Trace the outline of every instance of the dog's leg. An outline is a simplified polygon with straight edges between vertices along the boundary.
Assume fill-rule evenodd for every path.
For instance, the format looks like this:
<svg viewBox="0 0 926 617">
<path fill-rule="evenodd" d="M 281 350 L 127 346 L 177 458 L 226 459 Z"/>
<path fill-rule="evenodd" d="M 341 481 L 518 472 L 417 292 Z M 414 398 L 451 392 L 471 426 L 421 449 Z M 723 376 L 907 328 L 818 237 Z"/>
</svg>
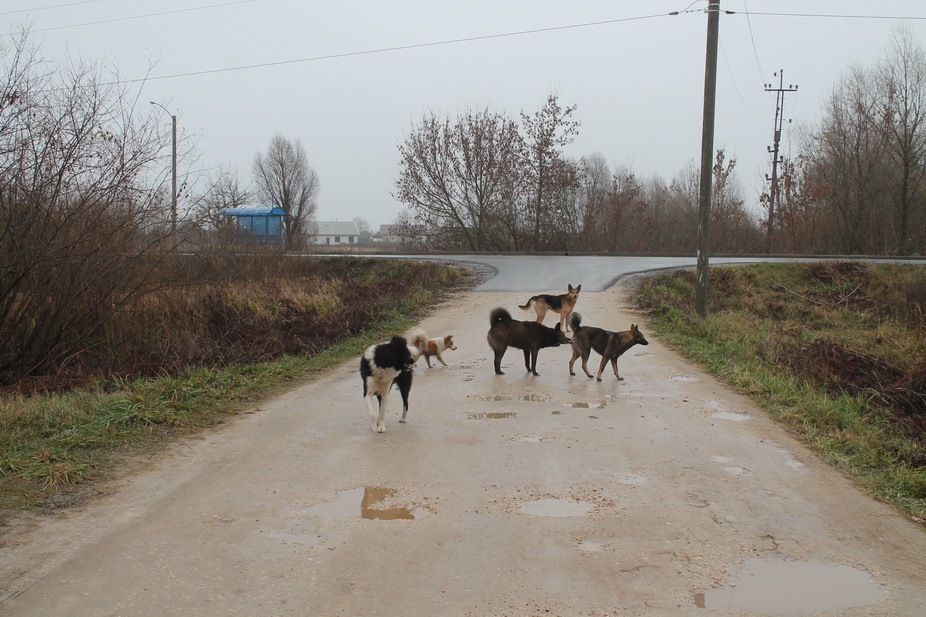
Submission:
<svg viewBox="0 0 926 617">
<path fill-rule="evenodd" d="M 573 348 L 572 358 L 570 360 L 568 365 L 569 369 L 569 374 L 572 376 L 576 375 L 573 368 L 575 360 L 581 355 L 575 348 Z"/>
<path fill-rule="evenodd" d="M 609 360 L 613 362 L 613 359 L 610 359 L 606 356 L 602 356 L 602 359 L 598 371 L 596 378 L 600 383 L 602 380 L 602 373 L 604 369 L 608 364 Z"/>
<path fill-rule="evenodd" d="M 388 390 L 387 392 L 381 395 L 378 415 L 376 420 L 374 432 L 381 433 L 385 433 L 385 415 L 387 406 Z"/>
<path fill-rule="evenodd" d="M 436 354 L 437 359 L 438 359 L 444 367 L 448 366 L 446 362 L 444 361 L 440 352 L 438 351 Z"/>
<path fill-rule="evenodd" d="M 504 375 L 504 373 L 501 369 L 501 361 L 508 347 L 504 347 L 502 348 L 494 348 L 494 363 L 495 373 L 498 375 Z"/>
<path fill-rule="evenodd" d="M 623 380 L 623 379 L 619 374 L 617 364 L 617 356 L 615 356 L 611 361 L 612 367 L 617 380 Z"/>
<path fill-rule="evenodd" d="M 377 408 L 377 402 L 382 406 L 382 400 L 378 395 L 370 393 L 369 395 L 365 396 L 365 401 L 367 406 L 370 419 L 370 427 L 373 432 L 377 432 L 377 417 L 378 413 Z"/>
<path fill-rule="evenodd" d="M 530 362 L 530 350 L 527 349 L 523 350 L 523 351 L 525 367 L 528 372 L 532 372 L 532 368 Z"/>
<path fill-rule="evenodd" d="M 405 371 L 397 378 L 397 382 L 403 403 L 403 413 L 400 419 L 400 423 L 405 423 L 407 420 L 409 396 L 412 384 L 413 373 L 410 371 Z"/>
<path fill-rule="evenodd" d="M 535 348 L 531 350 L 531 366 L 529 370 L 535 376 L 539 376 L 539 374 L 536 370 L 537 361 L 539 353 L 539 348 Z M 525 350 L 525 356 L 527 353 Z"/>
<path fill-rule="evenodd" d="M 568 322 L 568 318 L 569 312 L 563 310 L 560 314 L 560 327 L 563 332 L 571 331 L 570 330 Z"/>
<path fill-rule="evenodd" d="M 428 368 L 431 368 L 430 357 L 430 355 L 426 354 L 425 355 L 426 363 Z"/>
<path fill-rule="evenodd" d="M 541 308 L 541 307 L 535 305 L 535 311 L 537 315 L 537 323 L 542 323 L 544 319 L 548 309 L 545 307 Z"/>
<path fill-rule="evenodd" d="M 590 356 L 590 350 L 584 350 L 582 357 L 582 368 L 585 373 L 589 378 L 593 378 L 592 373 L 588 370 L 587 362 Z"/>
</svg>

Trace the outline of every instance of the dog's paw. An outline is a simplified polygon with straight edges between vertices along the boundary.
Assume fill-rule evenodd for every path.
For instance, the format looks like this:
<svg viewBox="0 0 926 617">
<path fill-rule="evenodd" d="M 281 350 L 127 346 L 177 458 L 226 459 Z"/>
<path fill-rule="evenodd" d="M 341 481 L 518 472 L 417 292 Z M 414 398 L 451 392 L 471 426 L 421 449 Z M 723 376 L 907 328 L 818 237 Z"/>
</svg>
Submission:
<svg viewBox="0 0 926 617">
<path fill-rule="evenodd" d="M 385 433 L 386 431 L 385 425 L 377 425 L 375 432 L 380 433 Z"/>
<path fill-rule="evenodd" d="M 617 380 L 619 381 L 623 381 L 624 379 L 623 377 L 619 377 L 618 375 Z"/>
<path fill-rule="evenodd" d="M 407 419 L 403 417 L 398 421 L 401 423 L 406 423 L 407 421 Z"/>
<path fill-rule="evenodd" d="M 602 378 L 598 377 L 600 378 L 597 378 L 598 383 L 599 382 L 602 382 L 603 381 Z"/>
<path fill-rule="evenodd" d="M 569 374 L 572 376 L 575 376 L 575 373 L 571 371 L 570 372 Z"/>
</svg>

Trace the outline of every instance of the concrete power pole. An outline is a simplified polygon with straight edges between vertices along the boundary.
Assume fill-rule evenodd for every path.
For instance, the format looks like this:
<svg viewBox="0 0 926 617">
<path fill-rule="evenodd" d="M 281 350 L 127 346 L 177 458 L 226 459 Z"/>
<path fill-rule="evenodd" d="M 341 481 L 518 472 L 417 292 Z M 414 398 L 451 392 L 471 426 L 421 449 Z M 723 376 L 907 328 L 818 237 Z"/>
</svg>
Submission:
<svg viewBox="0 0 926 617">
<path fill-rule="evenodd" d="M 774 246 L 773 238 L 774 222 L 774 215 L 779 197 L 778 166 L 781 161 L 779 154 L 779 147 L 783 122 L 784 108 L 783 110 L 785 92 L 797 92 L 798 86 L 790 85 L 785 89 L 783 85 L 783 69 L 774 74 L 779 78 L 779 88 L 774 88 L 772 84 L 765 84 L 765 92 L 776 92 L 776 104 L 773 141 L 773 147 L 768 149 L 772 156 L 772 177 L 765 176 L 770 181 L 769 212 L 767 226 L 766 253 L 772 253 Z"/>
<path fill-rule="evenodd" d="M 716 91 L 718 46 L 720 4 L 719 0 L 709 0 L 708 15 L 702 133 L 697 260 L 696 308 L 699 316 L 705 318 L 708 313 L 709 228 L 710 224 L 713 165 L 713 149 Z"/>
</svg>

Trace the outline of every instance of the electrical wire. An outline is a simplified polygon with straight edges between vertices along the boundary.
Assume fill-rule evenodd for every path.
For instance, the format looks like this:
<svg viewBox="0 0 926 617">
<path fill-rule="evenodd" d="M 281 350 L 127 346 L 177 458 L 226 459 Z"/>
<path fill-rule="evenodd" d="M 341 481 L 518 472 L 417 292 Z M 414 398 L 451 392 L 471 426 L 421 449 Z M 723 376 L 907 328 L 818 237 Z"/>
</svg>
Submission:
<svg viewBox="0 0 926 617">
<path fill-rule="evenodd" d="M 82 0 L 68 3 L 25 9 L 21 9 L 10 11 L 0 12 L 0 16 L 34 12 L 51 9 L 62 8 L 99 2 L 104 0 Z"/>
<path fill-rule="evenodd" d="M 785 17 L 833 18 L 854 19 L 891 20 L 926 20 L 926 16 L 891 16 L 869 15 L 822 14 L 802 13 L 785 13 L 763 12 L 748 12 L 749 15 L 760 16 Z M 727 12 L 732 15 L 737 14 L 736 12 Z"/>
<path fill-rule="evenodd" d="M 259 0 L 236 0 L 234 1 L 204 6 L 187 8 L 133 16 L 109 19 L 70 25 L 42 28 L 31 30 L 31 32 L 46 32 L 87 26 L 129 21 L 182 13 L 225 7 L 248 3 L 256 2 Z M 87 0 L 93 2 L 98 0 Z"/>
<path fill-rule="evenodd" d="M 464 43 L 568 30 L 650 19 L 669 16 L 672 14 L 654 14 L 642 16 L 543 28 L 496 34 L 484 35 L 424 43 L 413 44 L 359 51 L 325 55 L 305 58 L 276 61 L 216 69 L 210 69 L 159 76 L 148 76 L 143 78 L 123 80 L 116 83 L 127 84 L 231 72 L 319 61 L 378 54 Z"/>
</svg>

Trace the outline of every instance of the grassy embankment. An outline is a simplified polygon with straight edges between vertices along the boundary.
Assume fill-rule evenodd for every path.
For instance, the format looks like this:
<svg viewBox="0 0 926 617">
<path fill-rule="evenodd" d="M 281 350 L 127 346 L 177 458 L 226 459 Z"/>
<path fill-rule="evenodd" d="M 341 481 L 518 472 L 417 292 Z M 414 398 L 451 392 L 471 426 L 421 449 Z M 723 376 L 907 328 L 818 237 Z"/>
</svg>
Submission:
<svg viewBox="0 0 926 617">
<path fill-rule="evenodd" d="M 281 267 L 277 259 L 265 269 L 251 262 L 244 277 L 240 266 L 220 283 L 188 285 L 149 297 L 108 328 L 96 348 L 110 347 L 118 362 L 134 367 L 135 375 L 82 376 L 85 385 L 52 393 L 25 395 L 6 391 L 0 398 L 0 520 L 19 509 L 64 507 L 81 499 L 87 488 L 125 465 L 156 452 L 168 439 L 219 423 L 287 384 L 316 374 L 360 354 L 366 346 L 407 330 L 443 293 L 470 280 L 466 270 L 419 261 L 383 259 L 334 258 L 296 261 Z M 150 367 L 153 357 L 158 360 L 156 376 L 138 377 L 139 371 Z M 43 389 L 56 385 L 47 379 L 41 381 Z"/>
<path fill-rule="evenodd" d="M 897 507 L 921 523 L 926 517 L 926 266 L 876 265 L 854 262 L 809 264 L 774 264 L 712 269 L 710 283 L 710 308 L 707 320 L 698 319 L 694 308 L 695 284 L 693 272 L 676 272 L 645 279 L 638 290 L 637 305 L 651 315 L 654 332 L 723 380 L 751 396 L 811 448 L 854 479 L 874 496 Z"/>
</svg>

